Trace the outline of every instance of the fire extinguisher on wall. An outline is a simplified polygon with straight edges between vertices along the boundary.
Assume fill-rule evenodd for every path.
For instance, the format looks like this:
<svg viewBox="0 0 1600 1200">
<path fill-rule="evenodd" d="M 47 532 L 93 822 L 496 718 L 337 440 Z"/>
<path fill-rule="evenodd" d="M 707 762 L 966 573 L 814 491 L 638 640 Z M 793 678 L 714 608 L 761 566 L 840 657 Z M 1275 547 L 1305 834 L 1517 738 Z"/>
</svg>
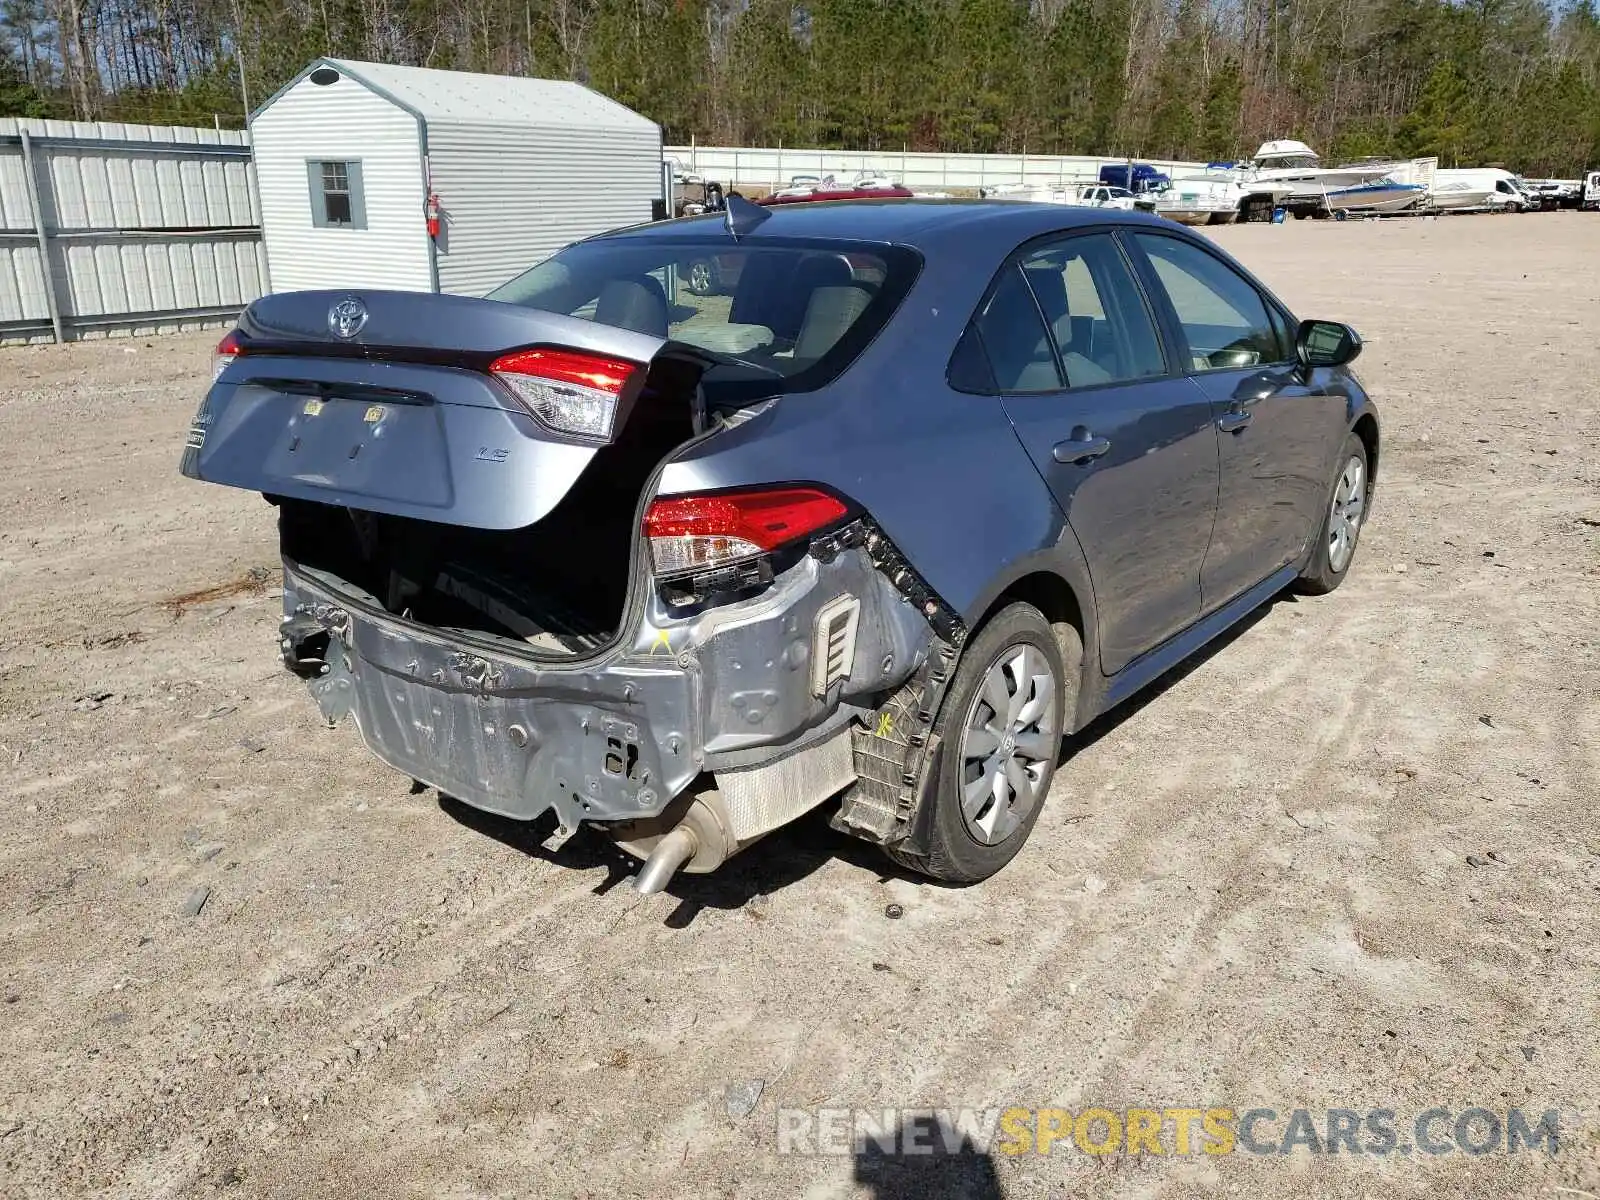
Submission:
<svg viewBox="0 0 1600 1200">
<path fill-rule="evenodd" d="M 426 219 L 427 231 L 430 238 L 437 240 L 440 232 L 440 210 L 439 199 L 436 193 L 429 191 L 426 200 Z"/>
</svg>

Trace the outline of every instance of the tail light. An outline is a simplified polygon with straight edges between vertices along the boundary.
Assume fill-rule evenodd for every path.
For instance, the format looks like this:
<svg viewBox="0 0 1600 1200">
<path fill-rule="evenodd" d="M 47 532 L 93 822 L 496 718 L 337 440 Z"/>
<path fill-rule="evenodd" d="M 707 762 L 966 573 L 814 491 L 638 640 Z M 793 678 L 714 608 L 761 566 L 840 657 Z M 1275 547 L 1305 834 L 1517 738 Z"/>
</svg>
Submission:
<svg viewBox="0 0 1600 1200">
<path fill-rule="evenodd" d="M 643 519 L 656 574 L 663 575 L 718 568 L 765 554 L 834 523 L 848 514 L 846 506 L 836 497 L 811 487 L 778 489 L 655 499 Z"/>
<path fill-rule="evenodd" d="M 561 349 L 530 349 L 509 354 L 496 359 L 489 367 L 490 373 L 510 389 L 514 396 L 545 424 L 556 431 L 604 441 L 612 436 L 620 394 L 639 368 L 637 364 L 587 353 Z"/>
<path fill-rule="evenodd" d="M 227 334 L 217 343 L 212 356 L 212 377 L 214 382 L 235 358 L 245 353 L 245 342 L 236 328 Z"/>
</svg>

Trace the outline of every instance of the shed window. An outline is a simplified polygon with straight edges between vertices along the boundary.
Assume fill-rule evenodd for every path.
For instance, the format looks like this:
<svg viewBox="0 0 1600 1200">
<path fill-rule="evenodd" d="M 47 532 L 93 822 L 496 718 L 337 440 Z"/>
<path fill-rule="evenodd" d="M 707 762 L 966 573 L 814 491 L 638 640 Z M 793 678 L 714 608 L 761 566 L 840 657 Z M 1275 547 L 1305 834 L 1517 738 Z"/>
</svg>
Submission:
<svg viewBox="0 0 1600 1200">
<path fill-rule="evenodd" d="M 311 212 L 314 226 L 321 227 L 365 229 L 366 224 L 360 160 L 349 161 L 307 160 Z"/>
</svg>

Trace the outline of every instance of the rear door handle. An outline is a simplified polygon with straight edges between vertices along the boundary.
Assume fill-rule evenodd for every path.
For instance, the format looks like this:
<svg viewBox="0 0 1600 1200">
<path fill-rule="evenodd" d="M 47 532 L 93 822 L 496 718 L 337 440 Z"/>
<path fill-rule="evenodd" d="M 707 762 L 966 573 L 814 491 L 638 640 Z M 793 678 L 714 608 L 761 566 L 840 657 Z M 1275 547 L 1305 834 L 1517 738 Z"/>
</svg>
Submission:
<svg viewBox="0 0 1600 1200">
<path fill-rule="evenodd" d="M 1085 436 L 1061 442 L 1053 446 L 1052 455 L 1056 462 L 1063 464 L 1083 464 L 1106 454 L 1112 448 L 1109 439 L 1102 437 Z"/>
<path fill-rule="evenodd" d="M 1246 409 L 1231 409 L 1218 418 L 1217 426 L 1222 432 L 1237 433 L 1246 428 L 1252 422 L 1252 413 Z"/>
</svg>

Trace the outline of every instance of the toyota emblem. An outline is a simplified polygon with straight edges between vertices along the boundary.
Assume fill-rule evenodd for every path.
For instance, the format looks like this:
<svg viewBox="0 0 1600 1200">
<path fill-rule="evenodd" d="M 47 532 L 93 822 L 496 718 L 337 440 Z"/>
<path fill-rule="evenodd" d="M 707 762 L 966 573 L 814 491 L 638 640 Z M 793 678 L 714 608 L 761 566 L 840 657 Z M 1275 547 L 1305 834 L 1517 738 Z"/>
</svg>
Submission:
<svg viewBox="0 0 1600 1200">
<path fill-rule="evenodd" d="M 328 315 L 328 327 L 339 339 L 348 340 L 356 336 L 368 321 L 368 310 L 362 301 L 353 295 L 339 301 L 330 308 Z"/>
</svg>

